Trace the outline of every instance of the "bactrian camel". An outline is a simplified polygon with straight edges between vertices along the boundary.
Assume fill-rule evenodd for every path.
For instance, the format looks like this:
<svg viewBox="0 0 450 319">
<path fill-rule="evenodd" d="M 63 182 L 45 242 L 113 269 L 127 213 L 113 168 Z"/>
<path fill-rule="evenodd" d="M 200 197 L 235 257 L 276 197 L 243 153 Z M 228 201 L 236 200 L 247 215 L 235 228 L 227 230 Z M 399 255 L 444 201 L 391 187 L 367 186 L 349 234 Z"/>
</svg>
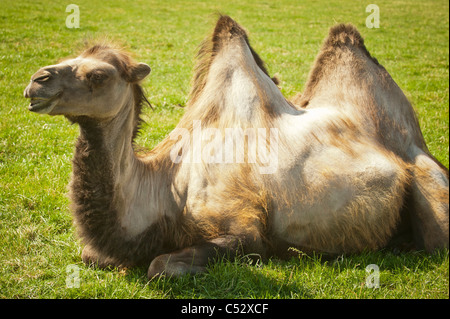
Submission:
<svg viewBox="0 0 450 319">
<path fill-rule="evenodd" d="M 448 171 L 428 151 L 412 106 L 386 70 L 368 52 L 358 31 L 352 25 L 337 25 L 331 29 L 315 62 L 303 93 L 291 102 L 283 96 L 258 55 L 252 48 L 245 30 L 228 16 L 220 16 L 213 32 L 201 45 L 185 113 L 175 130 L 150 152 L 136 154 L 133 141 L 139 132 L 141 108 L 146 101 L 140 83 L 150 72 L 150 66 L 133 61 L 126 52 L 102 43 L 89 48 L 76 58 L 42 68 L 33 75 L 24 95 L 31 100 L 29 110 L 40 114 L 61 115 L 79 125 L 80 133 L 75 149 L 70 187 L 71 209 L 77 231 L 83 245 L 82 260 L 89 265 L 125 267 L 147 265 L 149 279 L 158 274 L 179 275 L 204 271 L 208 263 L 221 256 L 230 258 L 243 254 L 264 257 L 289 255 L 289 246 L 307 253 L 342 254 L 381 249 L 390 246 L 431 251 L 436 248 L 448 247 L 449 196 Z"/>
</svg>

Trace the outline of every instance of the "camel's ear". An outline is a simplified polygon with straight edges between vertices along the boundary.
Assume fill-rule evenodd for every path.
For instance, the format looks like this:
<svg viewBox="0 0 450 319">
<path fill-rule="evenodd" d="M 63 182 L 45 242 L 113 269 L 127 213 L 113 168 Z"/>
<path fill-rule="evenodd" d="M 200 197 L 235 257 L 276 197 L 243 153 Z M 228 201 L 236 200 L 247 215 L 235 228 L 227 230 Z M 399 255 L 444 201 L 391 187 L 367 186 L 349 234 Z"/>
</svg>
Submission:
<svg viewBox="0 0 450 319">
<path fill-rule="evenodd" d="M 143 63 L 139 63 L 132 67 L 131 71 L 130 69 L 130 74 L 129 81 L 132 82 L 138 82 L 142 80 L 150 73 L 151 69 L 147 64 Z"/>
</svg>

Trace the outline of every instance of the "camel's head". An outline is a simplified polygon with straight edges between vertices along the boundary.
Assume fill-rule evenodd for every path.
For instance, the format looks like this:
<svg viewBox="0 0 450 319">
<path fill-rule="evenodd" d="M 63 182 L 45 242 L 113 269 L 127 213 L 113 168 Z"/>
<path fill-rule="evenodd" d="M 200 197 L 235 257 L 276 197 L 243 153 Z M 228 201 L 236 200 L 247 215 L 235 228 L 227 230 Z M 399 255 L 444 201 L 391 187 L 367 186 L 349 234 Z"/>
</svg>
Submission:
<svg viewBox="0 0 450 319">
<path fill-rule="evenodd" d="M 62 63 L 41 68 L 31 77 L 31 81 L 24 91 L 24 97 L 30 99 L 29 110 L 37 113 L 54 115 L 77 116 L 86 116 L 100 119 L 114 116 L 119 110 L 125 99 L 130 97 L 133 91 L 132 86 L 145 78 L 150 73 L 150 67 L 144 63 L 137 63 L 122 51 L 106 45 L 96 45 L 85 51 L 77 58 L 64 61 Z"/>
</svg>

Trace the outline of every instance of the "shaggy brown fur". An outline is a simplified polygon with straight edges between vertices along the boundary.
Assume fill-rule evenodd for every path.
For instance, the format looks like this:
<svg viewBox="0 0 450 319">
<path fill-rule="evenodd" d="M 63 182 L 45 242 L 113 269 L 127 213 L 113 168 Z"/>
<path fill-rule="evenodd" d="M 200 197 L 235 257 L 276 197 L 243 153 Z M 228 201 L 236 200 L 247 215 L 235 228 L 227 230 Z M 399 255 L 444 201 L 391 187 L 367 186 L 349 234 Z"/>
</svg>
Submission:
<svg viewBox="0 0 450 319">
<path fill-rule="evenodd" d="M 97 254 L 108 258 L 93 258 L 93 263 L 99 262 L 101 267 L 109 264 L 126 267 L 136 265 L 147 265 L 157 256 L 168 251 L 173 251 L 191 245 L 198 236 L 182 219 L 174 220 L 166 217 L 162 218 L 139 236 L 126 240 L 118 218 L 118 213 L 115 205 L 116 195 L 114 191 L 114 179 L 110 154 L 104 148 L 104 141 L 105 137 L 99 123 L 89 118 L 76 118 L 77 122 L 80 126 L 80 135 L 76 144 L 73 162 L 73 172 L 70 187 L 71 209 L 73 213 L 79 236 L 84 244 Z"/>
<path fill-rule="evenodd" d="M 400 242 L 414 238 L 418 246 L 428 250 L 448 246 L 448 173 L 430 156 L 411 106 L 391 77 L 368 52 L 359 33 L 351 25 L 340 25 L 331 29 L 312 70 L 305 91 L 297 103 L 308 108 L 296 111 L 286 100 L 270 78 L 262 60 L 251 47 L 245 30 L 227 16 L 220 16 L 213 33 L 201 46 L 187 109 L 177 128 L 193 133 L 193 121 L 200 121 L 203 128 L 213 128 L 222 133 L 228 128 L 253 129 L 276 129 L 280 131 L 280 142 L 265 144 L 266 151 L 277 146 L 277 170 L 268 175 L 257 171 L 263 161 L 249 162 L 249 149 L 257 143 L 249 137 L 242 147 L 246 157 L 245 163 L 173 163 L 169 153 L 177 141 L 168 137 L 150 152 L 136 157 L 133 142 L 139 129 L 142 106 L 146 100 L 139 82 L 151 71 L 147 65 L 133 61 L 125 52 L 105 45 L 93 46 L 76 59 L 39 70 L 24 94 L 34 100 L 30 110 L 65 116 L 80 125 L 80 135 L 76 143 L 70 188 L 71 206 L 78 233 L 85 247 L 82 256 L 84 262 L 116 266 L 149 265 L 148 277 L 163 273 L 178 275 L 203 271 L 211 258 L 246 253 L 267 256 L 285 256 L 287 247 L 297 247 L 307 252 L 314 251 L 342 254 L 384 248 L 394 236 L 396 228 L 402 228 Z M 40 75 L 48 73 L 53 81 L 39 81 Z"/>
</svg>

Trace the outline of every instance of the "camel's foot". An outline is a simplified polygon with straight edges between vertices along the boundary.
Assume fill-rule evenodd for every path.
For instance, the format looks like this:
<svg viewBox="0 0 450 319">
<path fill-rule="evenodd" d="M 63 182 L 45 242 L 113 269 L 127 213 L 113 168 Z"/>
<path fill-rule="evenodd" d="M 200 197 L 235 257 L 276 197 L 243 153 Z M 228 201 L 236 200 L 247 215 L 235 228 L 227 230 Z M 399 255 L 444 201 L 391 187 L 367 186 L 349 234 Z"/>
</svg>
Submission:
<svg viewBox="0 0 450 319">
<path fill-rule="evenodd" d="M 236 236 L 225 236 L 206 242 L 206 243 L 193 246 L 168 254 L 161 255 L 155 258 L 151 263 L 148 269 L 148 277 L 150 280 L 156 276 L 160 276 L 162 275 L 178 277 L 187 274 L 194 274 L 204 272 L 208 263 L 216 258 L 224 257 L 231 260 L 239 253 L 241 248 L 240 241 Z"/>
<path fill-rule="evenodd" d="M 177 255 L 181 252 L 176 253 L 161 255 L 155 258 L 151 263 L 148 269 L 148 278 L 151 279 L 155 277 L 163 275 L 172 276 L 178 277 L 187 274 L 194 274 L 206 271 L 206 265 L 202 266 L 194 264 L 189 258 L 181 258 Z"/>
<path fill-rule="evenodd" d="M 86 246 L 83 250 L 81 256 L 83 263 L 88 266 L 91 267 L 105 268 L 112 267 L 112 268 L 116 267 L 121 268 L 125 266 L 117 264 L 116 260 L 115 259 L 103 256 L 95 251 L 92 247 L 88 246 Z"/>
</svg>

